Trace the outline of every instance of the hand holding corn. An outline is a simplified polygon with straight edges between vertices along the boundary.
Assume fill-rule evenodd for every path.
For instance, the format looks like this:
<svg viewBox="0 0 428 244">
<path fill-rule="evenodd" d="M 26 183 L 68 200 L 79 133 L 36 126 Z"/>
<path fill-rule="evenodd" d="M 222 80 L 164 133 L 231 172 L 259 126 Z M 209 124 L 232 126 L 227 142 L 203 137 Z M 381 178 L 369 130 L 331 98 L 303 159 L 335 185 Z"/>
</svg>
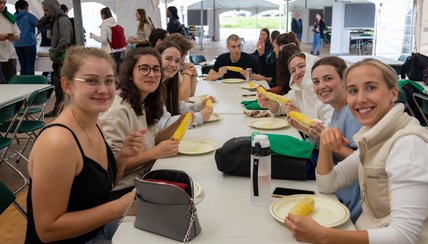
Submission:
<svg viewBox="0 0 428 244">
<path fill-rule="evenodd" d="M 262 86 L 258 86 L 257 88 L 257 92 L 262 94 L 264 95 L 271 100 L 276 102 L 279 103 L 287 103 L 291 101 L 287 98 L 287 97 L 276 94 L 271 92 L 267 92 Z"/>
<path fill-rule="evenodd" d="M 295 111 L 290 111 L 288 114 L 290 117 L 291 118 L 300 124 L 307 129 L 309 129 L 311 125 L 314 121 L 314 120 L 299 112 Z"/>
</svg>

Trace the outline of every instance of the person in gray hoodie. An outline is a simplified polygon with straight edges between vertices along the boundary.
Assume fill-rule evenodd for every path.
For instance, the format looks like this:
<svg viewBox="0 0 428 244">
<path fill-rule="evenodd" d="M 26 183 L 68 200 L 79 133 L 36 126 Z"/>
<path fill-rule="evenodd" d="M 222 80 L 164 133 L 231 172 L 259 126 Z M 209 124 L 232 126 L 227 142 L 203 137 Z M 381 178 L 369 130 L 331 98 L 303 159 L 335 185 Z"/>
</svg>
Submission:
<svg viewBox="0 0 428 244">
<path fill-rule="evenodd" d="M 46 113 L 46 117 L 53 117 L 57 115 L 62 101 L 63 97 L 60 81 L 60 72 L 63 62 L 66 49 L 71 45 L 74 33 L 72 24 L 70 20 L 64 13 L 61 9 L 60 3 L 56 0 L 45 0 L 41 3 L 46 16 L 41 19 L 38 24 L 38 27 L 47 29 L 51 31 L 51 47 L 49 50 L 49 56 L 53 63 L 52 67 L 54 72 L 53 71 L 52 82 L 55 87 L 56 102 L 53 111 L 47 114 Z"/>
</svg>

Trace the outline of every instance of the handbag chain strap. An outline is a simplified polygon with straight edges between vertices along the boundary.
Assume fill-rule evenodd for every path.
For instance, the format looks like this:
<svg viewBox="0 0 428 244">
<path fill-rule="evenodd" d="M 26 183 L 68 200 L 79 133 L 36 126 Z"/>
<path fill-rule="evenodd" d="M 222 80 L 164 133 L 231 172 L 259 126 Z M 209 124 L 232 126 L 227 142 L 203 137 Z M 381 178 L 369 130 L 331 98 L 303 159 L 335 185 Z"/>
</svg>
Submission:
<svg viewBox="0 0 428 244">
<path fill-rule="evenodd" d="M 130 202 L 125 211 L 123 215 L 119 221 L 117 225 L 118 226 L 123 222 L 126 216 L 128 216 L 128 214 L 133 204 L 136 200 L 136 195 Z M 134 194 L 136 192 L 136 188 L 134 188 L 133 190 Z"/>
<path fill-rule="evenodd" d="M 194 207 L 193 200 L 190 206 L 190 221 L 189 226 L 187 230 L 184 238 L 183 243 L 184 244 L 189 241 L 189 238 L 191 233 L 192 227 L 194 223 L 195 219 L 196 208 Z"/>
</svg>

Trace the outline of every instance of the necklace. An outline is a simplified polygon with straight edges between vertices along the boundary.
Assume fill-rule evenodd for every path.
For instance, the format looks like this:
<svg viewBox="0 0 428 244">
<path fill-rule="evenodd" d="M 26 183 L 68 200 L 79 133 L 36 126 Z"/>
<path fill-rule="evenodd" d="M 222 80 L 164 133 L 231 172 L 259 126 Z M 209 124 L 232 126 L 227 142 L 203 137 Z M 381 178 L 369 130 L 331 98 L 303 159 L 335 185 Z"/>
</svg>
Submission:
<svg viewBox="0 0 428 244">
<path fill-rule="evenodd" d="M 102 161 L 103 155 L 103 150 L 98 148 L 91 138 L 87 133 L 82 124 L 81 121 L 80 117 L 77 115 L 73 109 L 71 109 L 72 114 L 75 119 L 77 122 L 81 130 L 82 130 L 90 144 L 91 147 L 95 150 L 97 158 L 95 161 L 98 163 L 101 161 Z M 114 185 L 112 178 L 114 177 L 113 174 L 112 170 L 108 162 L 107 163 L 107 175 L 110 182 L 112 189 Z"/>
</svg>

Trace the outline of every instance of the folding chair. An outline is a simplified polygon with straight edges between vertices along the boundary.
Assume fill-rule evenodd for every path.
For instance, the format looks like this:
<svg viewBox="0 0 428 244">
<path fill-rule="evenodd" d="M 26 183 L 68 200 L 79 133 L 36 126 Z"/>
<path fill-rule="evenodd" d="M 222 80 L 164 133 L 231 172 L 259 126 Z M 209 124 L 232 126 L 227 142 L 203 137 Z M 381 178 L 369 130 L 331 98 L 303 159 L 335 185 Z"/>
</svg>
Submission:
<svg viewBox="0 0 428 244">
<path fill-rule="evenodd" d="M 193 64 L 198 65 L 202 65 L 200 64 L 206 62 L 206 57 L 205 59 L 204 55 L 192 55 L 190 56 L 190 60 Z"/>
<path fill-rule="evenodd" d="M 18 154 L 17 163 L 21 157 L 28 163 L 28 160 L 23 154 L 30 141 L 31 140 L 35 140 L 37 134 L 45 125 L 43 116 L 45 105 L 42 109 L 40 113 L 41 115 L 36 119 L 30 118 L 28 112 L 29 110 L 35 102 L 40 101 L 47 99 L 49 93 L 50 95 L 54 88 L 51 86 L 45 89 L 34 91 L 28 99 L 25 104 L 25 109 L 23 112 L 19 121 L 10 122 L 0 125 L 0 132 L 6 132 L 8 127 L 12 127 L 11 131 L 14 131 L 14 135 L 25 134 L 27 135 L 26 141 L 22 149 L 18 150 L 11 147 L 5 150 L 11 149 Z"/>
<path fill-rule="evenodd" d="M 15 167 L 10 163 L 9 164 L 9 160 L 16 155 L 19 155 L 19 151 L 12 148 L 13 139 L 16 133 L 16 128 L 19 128 L 21 121 L 18 117 L 19 117 L 19 112 L 22 106 L 24 101 L 22 100 L 17 100 L 0 106 L 0 127 L 6 128 L 4 132 L 0 134 L 0 151 L 4 150 L 0 157 L 0 165 L 4 163 L 8 166 L 20 176 L 24 181 L 24 185 L 19 188 L 15 193 L 20 191 L 24 188 L 29 184 L 29 180 Z M 8 157 L 7 156 L 8 149 L 11 149 L 15 153 Z"/>
<path fill-rule="evenodd" d="M 19 75 L 15 76 L 14 76 L 10 79 L 9 84 L 48 84 L 48 78 L 42 75 Z M 45 114 L 41 112 L 44 111 L 44 110 L 50 98 L 51 94 L 53 91 L 52 89 L 51 92 L 45 97 L 39 97 L 39 99 L 34 101 L 28 111 L 28 116 L 29 116 L 35 120 L 37 120 Z M 24 107 L 20 112 L 21 116 L 24 112 Z M 34 117 L 32 116 L 36 114 L 40 115 L 38 117 Z"/>
<path fill-rule="evenodd" d="M 25 210 L 20 206 L 16 200 L 16 197 L 14 193 L 12 193 L 10 189 L 2 182 L 0 182 L 0 197 L 1 195 L 0 202 L 0 214 L 1 214 L 12 204 L 16 207 L 19 212 L 26 218 L 27 218 L 27 215 Z"/>
<path fill-rule="evenodd" d="M 416 105 L 416 106 L 420 113 L 422 117 L 425 122 L 425 126 L 428 125 L 428 118 L 427 120 L 428 114 L 428 96 L 422 94 L 416 93 L 413 94 L 413 99 Z"/>
</svg>

